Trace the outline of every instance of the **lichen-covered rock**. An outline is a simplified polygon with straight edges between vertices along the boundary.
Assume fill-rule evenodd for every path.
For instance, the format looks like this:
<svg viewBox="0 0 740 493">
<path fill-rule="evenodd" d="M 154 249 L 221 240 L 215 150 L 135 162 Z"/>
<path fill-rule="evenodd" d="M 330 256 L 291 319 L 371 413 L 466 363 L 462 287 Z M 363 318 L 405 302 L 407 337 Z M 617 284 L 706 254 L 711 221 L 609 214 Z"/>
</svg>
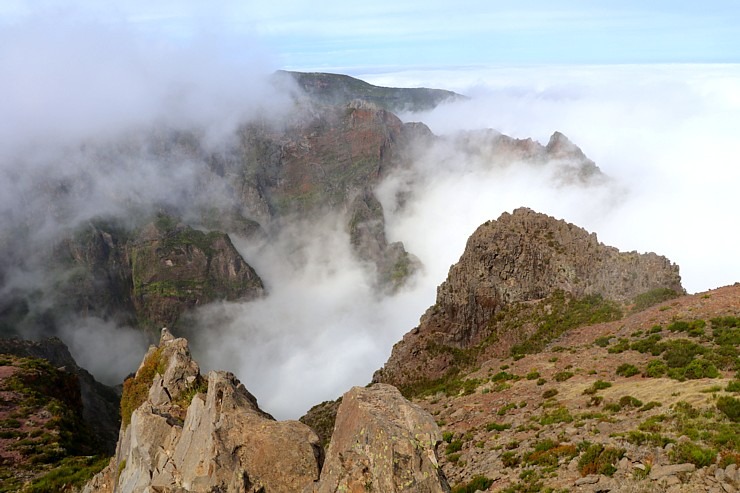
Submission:
<svg viewBox="0 0 740 493">
<path fill-rule="evenodd" d="M 124 416 L 115 456 L 107 468 L 88 483 L 84 492 L 113 491 L 125 493 L 141 493 L 153 491 L 196 493 L 297 492 L 318 480 L 323 454 L 318 437 L 310 428 L 296 421 L 278 422 L 258 408 L 256 400 L 231 373 L 212 371 L 205 378 L 201 376 L 197 364 L 191 359 L 186 339 L 174 337 L 164 328 L 159 346 L 151 348 L 134 378 L 134 383 L 125 386 L 123 400 L 128 401 L 127 392 L 137 392 L 136 385 L 149 385 L 140 404 L 136 400 L 130 417 Z"/>
<path fill-rule="evenodd" d="M 441 432 L 431 415 L 416 405 L 404 399 L 396 388 L 388 385 L 377 384 L 367 388 L 355 387 L 344 395 L 337 414 L 335 428 L 327 454 L 320 481 L 304 491 L 312 493 L 357 492 L 364 491 L 437 493 L 449 492 L 449 486 L 437 463 L 436 448 L 442 441 Z"/>
<path fill-rule="evenodd" d="M 465 349 L 476 345 L 492 334 L 494 318 L 503 308 L 519 304 L 529 304 L 544 300 L 555 293 L 565 293 L 575 299 L 596 294 L 608 300 L 623 302 L 652 289 L 667 288 L 683 293 L 678 268 L 666 258 L 652 253 L 622 252 L 598 242 L 596 235 L 564 221 L 521 207 L 512 213 L 504 213 L 498 220 L 487 222 L 479 227 L 469 239 L 459 262 L 451 267 L 446 281 L 438 287 L 436 303 L 423 316 L 418 327 L 410 332 L 394 348 L 391 356 L 384 368 L 375 373 L 374 380 L 403 386 L 421 375 L 429 379 L 440 377 L 449 369 L 447 361 L 455 349 Z M 521 324 L 517 324 L 518 337 L 524 336 Z M 496 334 L 500 338 L 507 334 Z"/>
</svg>

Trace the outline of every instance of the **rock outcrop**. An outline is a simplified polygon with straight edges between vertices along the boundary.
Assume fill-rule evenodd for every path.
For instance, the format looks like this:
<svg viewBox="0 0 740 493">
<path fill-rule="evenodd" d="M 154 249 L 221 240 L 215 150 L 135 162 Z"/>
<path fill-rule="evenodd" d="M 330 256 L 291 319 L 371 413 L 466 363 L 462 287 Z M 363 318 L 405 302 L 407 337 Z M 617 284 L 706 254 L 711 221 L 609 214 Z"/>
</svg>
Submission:
<svg viewBox="0 0 740 493">
<path fill-rule="evenodd" d="M 335 428 L 327 453 L 320 481 L 304 493 L 358 492 L 362 491 L 438 493 L 449 492 L 449 486 L 438 464 L 436 450 L 442 439 L 441 432 L 431 415 L 418 406 L 407 401 L 396 388 L 389 385 L 377 384 L 367 388 L 355 387 L 344 395 L 337 414 Z"/>
<path fill-rule="evenodd" d="M 354 250 L 360 259 L 370 262 L 375 265 L 379 287 L 392 291 L 402 286 L 406 279 L 419 269 L 421 265 L 419 259 L 406 251 L 402 242 L 388 243 L 385 232 L 385 224 L 382 205 L 370 190 L 365 190 L 356 197 L 350 208 L 350 240 Z"/>
<path fill-rule="evenodd" d="M 394 347 L 392 355 L 384 367 L 376 373 L 374 380 L 403 386 L 419 376 L 430 379 L 441 376 L 447 369 L 444 360 L 456 349 L 471 348 L 492 334 L 495 316 L 505 307 L 542 301 L 554 293 L 565 293 L 573 300 L 594 294 L 618 302 L 625 302 L 644 292 L 658 288 L 668 288 L 682 294 L 678 267 L 665 258 L 652 253 L 622 252 L 599 243 L 596 236 L 572 224 L 523 208 L 481 225 L 470 238 L 458 263 L 451 267 L 446 281 L 438 287 L 436 303 L 422 317 L 419 327 L 410 332 Z M 514 339 L 528 335 L 518 326 Z"/>
<path fill-rule="evenodd" d="M 449 488 L 437 464 L 436 449 L 442 438 L 434 419 L 419 407 L 405 400 L 395 388 L 385 385 L 353 389 L 345 395 L 338 412 L 335 430 L 326 458 L 318 437 L 309 427 L 297 421 L 278 422 L 259 408 L 255 399 L 233 374 L 215 370 L 201 377 L 198 365 L 192 360 L 186 339 L 174 337 L 164 328 L 159 346 L 150 348 L 135 376 L 126 381 L 122 401 L 122 423 L 115 455 L 107 467 L 86 485 L 84 493 L 111 491 L 130 493 L 147 492 L 196 493 L 255 493 L 355 491 L 357 487 L 372 487 L 374 491 L 395 492 L 447 492 Z"/>
<path fill-rule="evenodd" d="M 186 309 L 220 299 L 231 300 L 250 300 L 261 296 L 264 291 L 262 281 L 253 269 L 244 260 L 235 248 L 226 234 L 214 231 L 207 233 L 193 229 L 183 224 L 175 224 L 171 218 L 162 216 L 156 221 L 146 226 L 129 247 L 133 285 L 132 295 L 139 324 L 144 327 L 173 326 Z"/>
<path fill-rule="evenodd" d="M 161 491 L 166 492 L 298 492 L 318 479 L 322 461 L 322 453 L 317 436 L 306 426 L 296 421 L 278 422 L 258 408 L 256 400 L 231 373 L 214 371 L 202 378 L 197 364 L 192 360 L 186 339 L 172 337 L 164 328 L 160 345 L 151 348 L 133 379 L 126 382 L 122 403 L 123 419 L 116 454 L 107 468 L 89 482 L 84 491 L 89 493 L 102 491 L 135 492 Z"/>
</svg>

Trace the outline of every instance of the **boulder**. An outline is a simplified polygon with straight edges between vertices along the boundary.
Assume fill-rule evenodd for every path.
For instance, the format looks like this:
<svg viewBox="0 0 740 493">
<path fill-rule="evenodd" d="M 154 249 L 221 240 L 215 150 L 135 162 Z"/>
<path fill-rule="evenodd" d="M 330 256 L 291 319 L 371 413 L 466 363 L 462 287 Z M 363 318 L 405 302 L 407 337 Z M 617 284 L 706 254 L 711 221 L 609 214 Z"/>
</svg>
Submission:
<svg viewBox="0 0 740 493">
<path fill-rule="evenodd" d="M 378 384 L 365 388 L 355 387 L 344 395 L 337 414 L 335 427 L 322 472 L 320 482 L 306 489 L 305 493 L 327 493 L 339 491 L 426 492 L 449 492 L 449 486 L 437 462 L 436 449 L 442 441 L 441 432 L 430 414 L 405 399 L 396 388 L 389 385 Z"/>
</svg>

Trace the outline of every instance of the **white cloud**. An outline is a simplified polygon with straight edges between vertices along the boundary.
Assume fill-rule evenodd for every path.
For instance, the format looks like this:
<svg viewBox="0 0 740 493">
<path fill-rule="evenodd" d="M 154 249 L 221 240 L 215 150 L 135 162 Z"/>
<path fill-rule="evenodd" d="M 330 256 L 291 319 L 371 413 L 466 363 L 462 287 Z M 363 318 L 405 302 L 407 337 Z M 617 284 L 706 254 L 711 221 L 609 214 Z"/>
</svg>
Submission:
<svg viewBox="0 0 740 493">
<path fill-rule="evenodd" d="M 559 201 L 541 200 L 540 211 L 554 213 L 598 233 L 601 240 L 625 250 L 655 251 L 680 264 L 684 285 L 692 293 L 740 281 L 740 264 L 734 252 L 740 236 L 737 226 L 736 184 L 740 181 L 740 170 L 735 163 L 740 151 L 740 106 L 737 95 L 740 90 L 740 65 L 678 65 L 674 66 L 581 66 L 500 68 L 368 75 L 368 81 L 384 85 L 449 87 L 473 96 L 473 100 L 441 107 L 431 113 L 405 115 L 409 119 L 426 121 L 435 132 L 449 133 L 459 129 L 490 127 L 519 138 L 532 137 L 544 142 L 553 131 L 562 131 L 605 171 L 630 191 L 623 201 L 598 212 L 573 204 L 572 210 Z M 477 195 L 474 190 L 464 194 L 448 193 L 458 201 Z M 491 219 L 508 206 L 500 205 L 489 212 Z"/>
</svg>

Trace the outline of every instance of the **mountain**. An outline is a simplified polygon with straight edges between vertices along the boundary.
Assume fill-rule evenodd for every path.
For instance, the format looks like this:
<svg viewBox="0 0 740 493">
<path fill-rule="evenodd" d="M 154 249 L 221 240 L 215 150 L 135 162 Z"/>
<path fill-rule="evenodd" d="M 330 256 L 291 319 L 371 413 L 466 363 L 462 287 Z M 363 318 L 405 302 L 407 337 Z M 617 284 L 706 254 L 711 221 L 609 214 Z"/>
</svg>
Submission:
<svg viewBox="0 0 740 493">
<path fill-rule="evenodd" d="M 467 98 L 451 91 L 425 88 L 393 88 L 376 86 L 356 78 L 347 75 L 327 73 L 309 73 L 285 71 L 279 71 L 276 75 L 280 77 L 290 77 L 311 97 L 323 103 L 343 105 L 357 99 L 366 101 L 391 112 L 410 111 L 421 111 L 430 110 L 442 103 L 458 101 Z"/>
<path fill-rule="evenodd" d="M 571 316 L 573 324 L 583 321 L 610 320 L 621 316 L 619 304 L 645 292 L 663 289 L 683 294 L 677 267 L 664 257 L 653 254 L 624 253 L 599 243 L 595 235 L 564 221 L 523 208 L 481 225 L 469 239 L 459 262 L 451 267 L 447 280 L 438 288 L 436 302 L 423 316 L 419 325 L 394 346 L 390 359 L 374 377 L 374 381 L 390 383 L 403 388 L 441 379 L 494 354 L 501 355 L 511 350 L 522 355 L 558 336 L 567 325 L 560 320 Z"/>
</svg>

